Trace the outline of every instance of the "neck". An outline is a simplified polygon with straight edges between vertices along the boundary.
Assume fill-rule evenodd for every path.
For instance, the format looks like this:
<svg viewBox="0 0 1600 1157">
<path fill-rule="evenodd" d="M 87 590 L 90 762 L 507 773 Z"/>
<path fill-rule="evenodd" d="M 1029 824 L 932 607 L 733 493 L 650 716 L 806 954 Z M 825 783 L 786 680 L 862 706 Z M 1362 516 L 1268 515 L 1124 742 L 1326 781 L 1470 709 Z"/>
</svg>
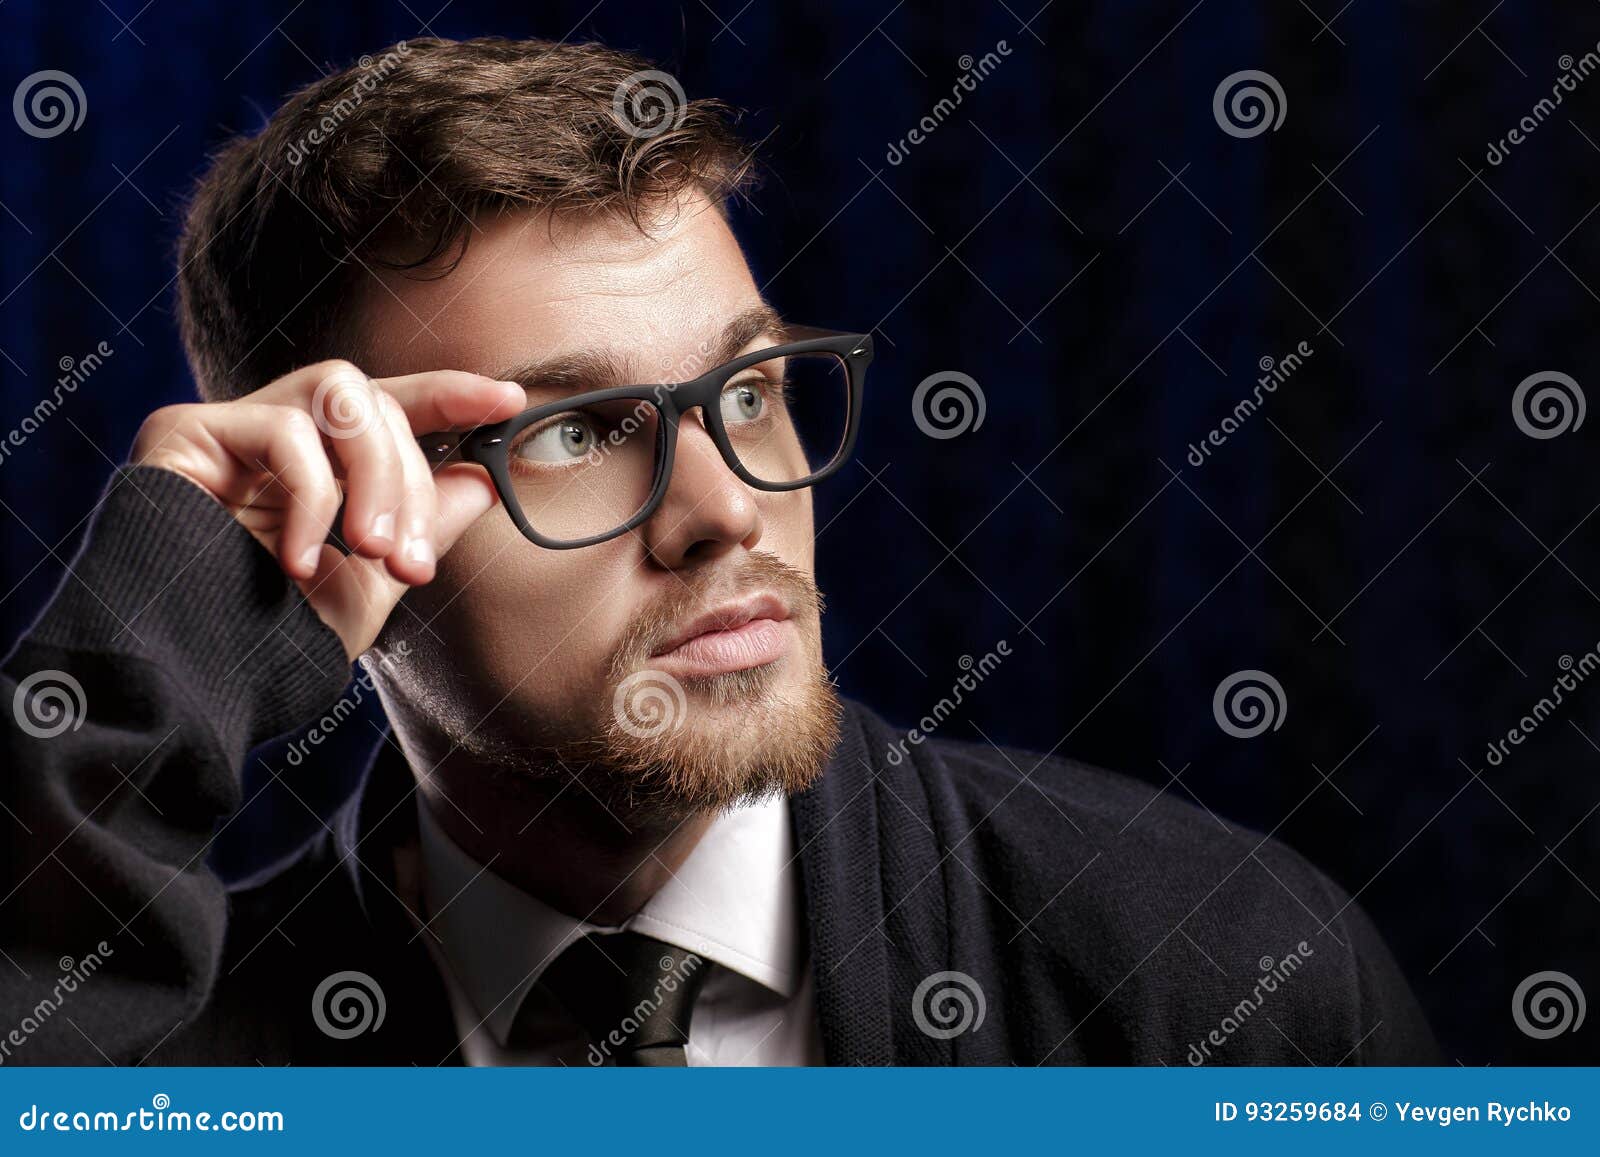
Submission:
<svg viewBox="0 0 1600 1157">
<path fill-rule="evenodd" d="M 699 842 L 713 819 L 709 811 L 671 818 L 608 807 L 572 778 L 572 772 L 555 769 L 550 777 L 507 771 L 437 737 L 396 723 L 394 730 L 413 772 L 425 768 L 417 787 L 436 822 L 466 853 L 504 879 L 566 915 L 604 925 L 620 924 L 634 914 L 673 876 Z"/>
</svg>

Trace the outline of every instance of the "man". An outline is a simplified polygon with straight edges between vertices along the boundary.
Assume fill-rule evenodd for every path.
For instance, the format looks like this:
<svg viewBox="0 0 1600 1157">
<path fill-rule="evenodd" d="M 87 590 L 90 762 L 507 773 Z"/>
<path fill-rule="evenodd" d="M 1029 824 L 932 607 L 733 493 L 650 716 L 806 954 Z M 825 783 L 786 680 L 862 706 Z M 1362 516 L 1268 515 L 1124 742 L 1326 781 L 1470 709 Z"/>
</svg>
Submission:
<svg viewBox="0 0 1600 1157">
<path fill-rule="evenodd" d="M 1347 896 L 1293 853 L 1115 775 L 1058 759 L 910 736 L 837 696 L 822 666 L 810 488 L 847 459 L 860 416 L 870 337 L 789 326 L 761 297 L 722 210 L 751 165 L 715 102 L 684 102 L 646 62 L 595 45 L 416 41 L 295 94 L 257 136 L 232 141 L 197 186 L 181 247 L 180 322 L 203 402 L 160 409 L 145 422 L 58 594 L 4 666 L 10 727 L 0 797 L 15 824 L 4 843 L 0 1014 L 16 1023 L 7 1062 L 504 1064 L 1391 1063 L 1433 1060 L 1430 1031 L 1380 938 Z M 355 797 L 307 848 L 229 891 L 205 866 L 208 844 L 243 802 L 238 770 L 250 747 L 330 711 L 358 657 L 393 725 Z"/>
</svg>

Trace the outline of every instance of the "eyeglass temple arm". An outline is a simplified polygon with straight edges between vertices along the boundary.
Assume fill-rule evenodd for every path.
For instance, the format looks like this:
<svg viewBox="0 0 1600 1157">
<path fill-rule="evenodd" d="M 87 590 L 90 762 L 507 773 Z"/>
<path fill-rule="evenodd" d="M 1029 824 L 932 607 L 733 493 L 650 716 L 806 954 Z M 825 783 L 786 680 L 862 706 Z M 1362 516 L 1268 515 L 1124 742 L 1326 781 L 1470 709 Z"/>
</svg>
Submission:
<svg viewBox="0 0 1600 1157">
<path fill-rule="evenodd" d="M 794 324 L 790 324 L 785 327 L 784 334 L 787 341 L 801 341 L 819 338 L 838 338 L 850 336 L 858 337 L 869 344 L 871 340 L 871 334 L 861 334 L 856 331 L 845 330 Z"/>
<path fill-rule="evenodd" d="M 448 462 L 464 460 L 461 452 L 465 442 L 465 435 L 470 431 L 441 431 L 420 435 L 416 439 L 431 469 Z"/>
</svg>

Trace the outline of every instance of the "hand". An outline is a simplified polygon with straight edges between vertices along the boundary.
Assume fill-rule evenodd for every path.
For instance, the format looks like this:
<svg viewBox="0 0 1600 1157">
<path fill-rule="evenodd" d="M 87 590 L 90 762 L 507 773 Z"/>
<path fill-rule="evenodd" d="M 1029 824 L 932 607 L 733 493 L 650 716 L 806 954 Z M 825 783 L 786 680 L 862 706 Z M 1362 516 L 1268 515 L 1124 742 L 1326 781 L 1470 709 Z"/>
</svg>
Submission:
<svg viewBox="0 0 1600 1157">
<path fill-rule="evenodd" d="M 437 560 L 472 523 L 497 503 L 493 482 L 479 465 L 455 462 L 432 472 L 415 438 L 420 434 L 505 420 L 525 408 L 522 387 L 465 372 L 441 371 L 371 380 L 349 362 L 329 361 L 295 370 L 249 395 L 231 402 L 170 405 L 156 411 L 143 422 L 131 454 L 131 463 L 174 470 L 209 492 L 276 557 L 326 624 L 338 634 L 352 660 L 368 649 L 407 587 L 432 580 Z M 341 536 L 354 552 L 347 557 L 326 541 L 343 501 Z"/>
</svg>

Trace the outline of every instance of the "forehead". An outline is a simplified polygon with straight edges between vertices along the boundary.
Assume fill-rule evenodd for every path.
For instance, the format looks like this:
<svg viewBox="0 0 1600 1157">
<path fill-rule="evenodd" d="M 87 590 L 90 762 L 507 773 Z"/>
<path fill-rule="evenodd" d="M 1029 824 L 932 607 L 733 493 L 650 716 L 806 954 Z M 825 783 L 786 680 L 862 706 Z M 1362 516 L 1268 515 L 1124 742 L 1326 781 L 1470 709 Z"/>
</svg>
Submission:
<svg viewBox="0 0 1600 1157">
<path fill-rule="evenodd" d="M 556 219 L 529 211 L 503 212 L 474 222 L 460 264 L 442 276 L 387 270 L 375 265 L 361 296 L 364 368 L 376 377 L 449 368 L 502 376 L 513 367 L 549 357 L 603 348 L 615 352 L 639 377 L 657 379 L 675 365 L 691 361 L 718 338 L 730 318 L 762 303 L 738 243 L 721 212 L 701 198 L 693 198 L 646 222 L 645 233 L 619 215 Z"/>
</svg>

